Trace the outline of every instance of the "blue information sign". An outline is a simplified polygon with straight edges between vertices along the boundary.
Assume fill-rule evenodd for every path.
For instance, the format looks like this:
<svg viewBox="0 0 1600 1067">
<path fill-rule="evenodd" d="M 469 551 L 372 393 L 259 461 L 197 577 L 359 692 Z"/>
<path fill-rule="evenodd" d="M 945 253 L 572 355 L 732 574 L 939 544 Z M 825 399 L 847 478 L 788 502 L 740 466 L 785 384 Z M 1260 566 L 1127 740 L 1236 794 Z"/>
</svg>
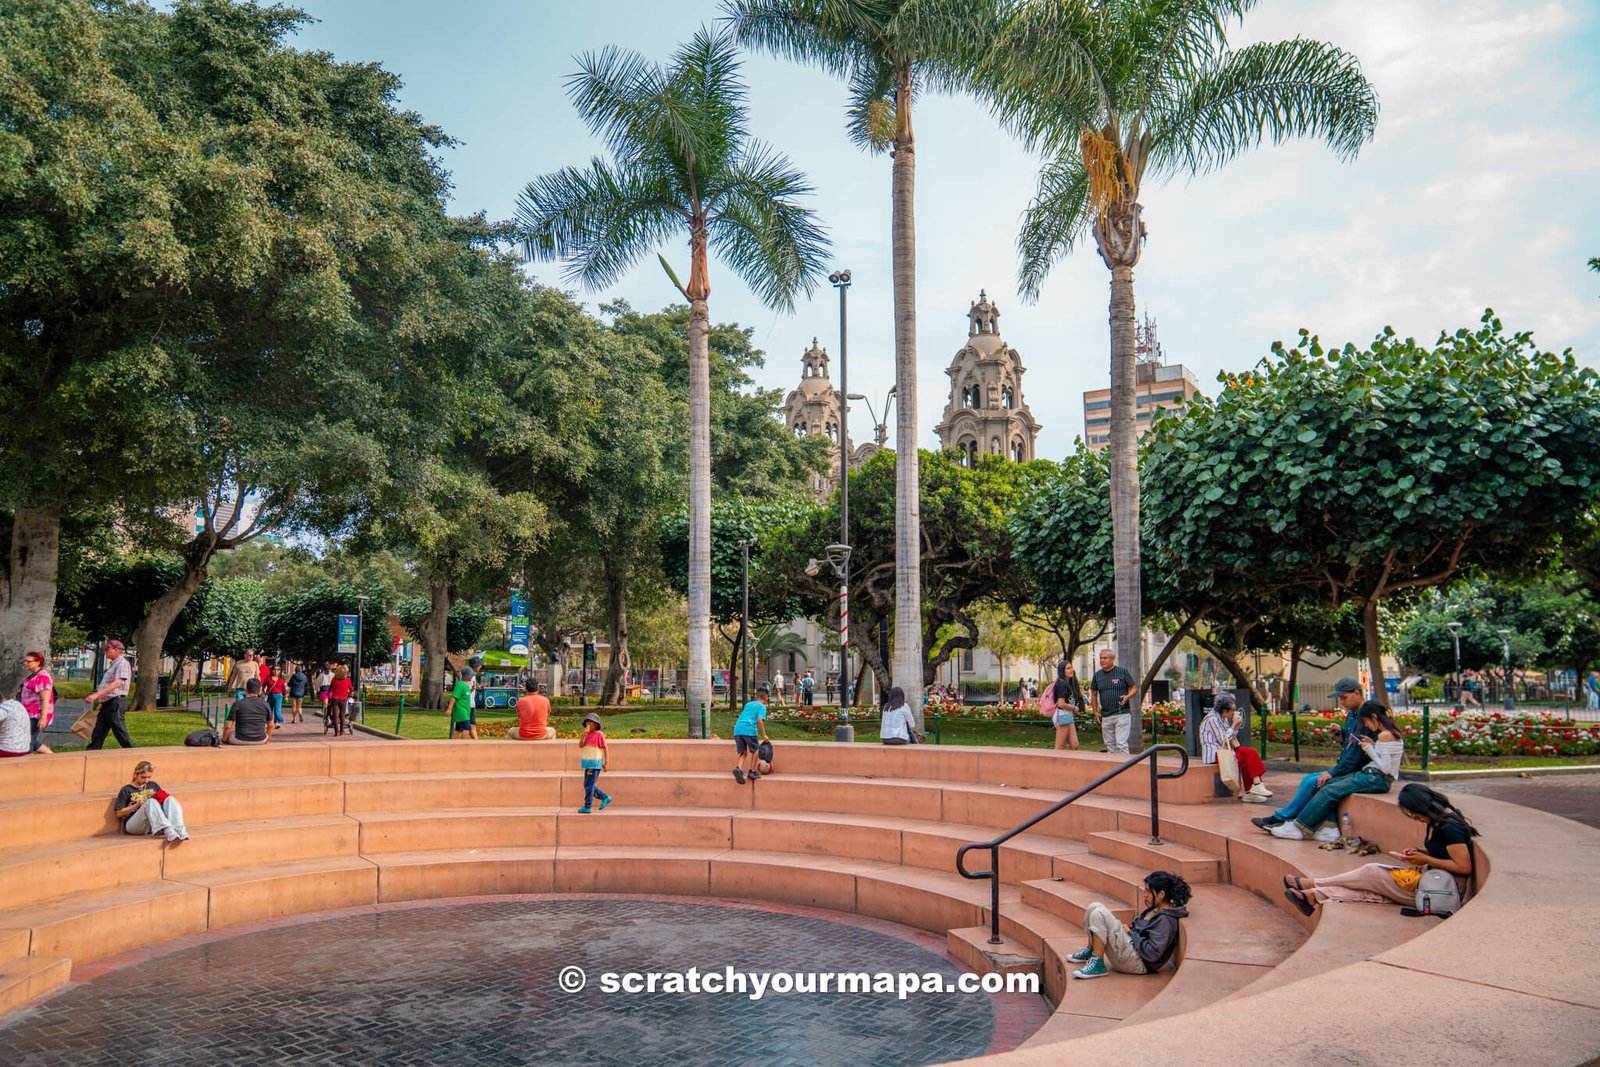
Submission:
<svg viewBox="0 0 1600 1067">
<path fill-rule="evenodd" d="M 338 654 L 355 654 L 358 650 L 358 615 L 338 615 L 337 646 L 336 650 Z"/>
<path fill-rule="evenodd" d="M 519 594 L 511 597 L 508 653 L 515 655 L 525 655 L 529 654 L 530 620 L 525 600 Z"/>
</svg>

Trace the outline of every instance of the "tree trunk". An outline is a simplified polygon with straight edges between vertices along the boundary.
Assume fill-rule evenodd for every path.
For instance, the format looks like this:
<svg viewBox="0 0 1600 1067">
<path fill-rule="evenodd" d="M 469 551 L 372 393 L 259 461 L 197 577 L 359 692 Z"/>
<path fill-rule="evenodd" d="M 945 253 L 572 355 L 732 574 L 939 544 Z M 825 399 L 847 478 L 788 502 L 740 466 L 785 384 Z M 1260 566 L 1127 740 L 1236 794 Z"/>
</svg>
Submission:
<svg viewBox="0 0 1600 1067">
<path fill-rule="evenodd" d="M 132 709 L 144 711 L 153 710 L 158 706 L 158 682 L 165 641 L 173 624 L 203 583 L 210 554 L 202 549 L 197 552 L 204 557 L 199 563 L 185 558 L 185 570 L 180 579 L 147 607 L 145 616 L 133 633 L 132 640 L 138 654 L 138 669 L 134 691 Z"/>
<path fill-rule="evenodd" d="M 700 709 L 712 702 L 710 630 L 711 600 L 710 521 L 711 499 L 710 389 L 709 372 L 709 321 L 706 235 L 703 220 L 691 230 L 691 276 L 686 295 L 690 298 L 689 341 L 690 486 L 689 491 L 688 572 L 688 667 L 686 702 L 689 738 L 701 737 Z"/>
<path fill-rule="evenodd" d="M 1169 638 L 1161 651 L 1155 658 L 1149 667 L 1140 684 L 1139 697 L 1142 701 L 1143 695 L 1158 676 L 1159 671 L 1185 637 L 1189 636 L 1193 628 L 1203 616 L 1204 612 L 1197 612 L 1189 617 Z"/>
<path fill-rule="evenodd" d="M 895 88 L 896 127 L 893 152 L 891 234 L 895 339 L 896 445 L 895 609 L 892 681 L 903 689 L 920 731 L 923 724 L 924 673 L 920 576 L 920 516 L 919 459 L 917 445 L 916 239 L 915 234 L 915 147 L 912 121 L 913 83 L 911 64 L 903 62 L 896 71 Z"/>
<path fill-rule="evenodd" d="M 628 644 L 626 570 L 619 566 L 608 566 L 605 571 L 610 645 L 610 659 L 599 702 L 604 706 L 621 705 L 624 701 L 624 689 L 631 664 Z"/>
<path fill-rule="evenodd" d="M 443 708 L 443 678 L 446 661 L 448 637 L 448 617 L 456 595 L 455 585 L 445 581 L 435 580 L 430 583 L 431 610 L 419 621 L 416 637 L 423 649 L 424 659 L 421 673 L 420 706 L 437 709 Z"/>
<path fill-rule="evenodd" d="M 1112 267 L 1110 310 L 1111 352 L 1110 489 L 1113 526 L 1114 581 L 1118 664 L 1126 668 L 1135 679 L 1141 676 L 1141 573 L 1140 518 L 1135 391 L 1135 309 L 1132 266 L 1118 265 Z M 1142 748 L 1142 722 L 1137 708 L 1133 709 L 1130 748 L 1135 752 Z"/>
<path fill-rule="evenodd" d="M 0 568 L 0 693 L 13 694 L 22 681 L 25 655 L 32 650 L 49 655 L 49 635 L 57 591 L 61 523 L 59 508 L 18 507 L 13 516 L 9 557 Z"/>
<path fill-rule="evenodd" d="M 1363 604 L 1364 647 L 1373 683 L 1374 698 L 1386 706 L 1390 705 L 1382 664 L 1378 616 L 1379 599 L 1375 596 L 1370 596 Z"/>
</svg>

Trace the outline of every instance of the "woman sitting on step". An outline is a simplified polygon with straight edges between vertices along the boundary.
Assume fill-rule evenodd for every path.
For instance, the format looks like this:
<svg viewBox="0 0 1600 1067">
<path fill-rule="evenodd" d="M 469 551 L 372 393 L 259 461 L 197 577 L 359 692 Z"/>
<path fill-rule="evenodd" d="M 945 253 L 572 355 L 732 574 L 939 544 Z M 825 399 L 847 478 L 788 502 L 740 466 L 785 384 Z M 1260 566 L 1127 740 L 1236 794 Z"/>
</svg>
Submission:
<svg viewBox="0 0 1600 1067">
<path fill-rule="evenodd" d="M 1336 822 L 1339 805 L 1346 797 L 1359 793 L 1387 793 L 1398 775 L 1403 753 L 1403 732 L 1382 703 L 1368 700 L 1359 707 L 1358 714 L 1361 731 L 1354 739 L 1362 748 L 1367 762 L 1354 772 L 1330 779 L 1318 789 L 1291 822 L 1271 825 L 1269 832 L 1275 837 L 1292 840 L 1339 841 L 1341 834 Z"/>
<path fill-rule="evenodd" d="M 1201 722 L 1199 733 L 1204 765 L 1217 765 L 1219 750 L 1228 749 L 1235 757 L 1240 782 L 1238 800 L 1248 803 L 1266 803 L 1273 795 L 1265 785 L 1266 768 L 1256 748 L 1238 744 L 1239 718 L 1236 712 L 1236 699 L 1230 692 L 1217 695 L 1213 707 Z"/>
<path fill-rule="evenodd" d="M 1471 839 L 1479 833 L 1446 796 L 1417 782 L 1404 785 L 1398 797 L 1398 808 L 1412 820 L 1426 824 L 1423 849 L 1409 848 L 1389 854 L 1405 865 L 1370 863 L 1344 874 L 1316 879 L 1284 876 L 1285 894 L 1301 913 L 1310 916 L 1317 905 L 1332 901 L 1396 903 L 1409 907 L 1416 903 L 1416 890 L 1424 871 L 1435 868 L 1455 876 L 1459 896 L 1464 899 L 1474 867 Z"/>
<path fill-rule="evenodd" d="M 1187 916 L 1186 905 L 1191 895 L 1191 888 L 1179 875 L 1157 870 L 1146 877 L 1143 892 L 1145 908 L 1126 928 L 1120 923 L 1111 909 L 1098 902 L 1091 903 L 1085 911 L 1083 927 L 1090 936 L 1090 945 L 1067 958 L 1083 967 L 1073 972 L 1075 979 L 1090 979 L 1105 976 L 1113 970 L 1131 974 L 1157 973 L 1168 964 L 1177 948 L 1179 937 L 1179 920 Z"/>
<path fill-rule="evenodd" d="M 153 780 L 153 765 L 148 761 L 140 761 L 134 768 L 131 783 L 122 787 L 114 802 L 114 814 L 122 823 L 125 833 L 137 835 L 164 835 L 169 843 L 176 844 L 189 840 L 181 805 Z"/>
</svg>

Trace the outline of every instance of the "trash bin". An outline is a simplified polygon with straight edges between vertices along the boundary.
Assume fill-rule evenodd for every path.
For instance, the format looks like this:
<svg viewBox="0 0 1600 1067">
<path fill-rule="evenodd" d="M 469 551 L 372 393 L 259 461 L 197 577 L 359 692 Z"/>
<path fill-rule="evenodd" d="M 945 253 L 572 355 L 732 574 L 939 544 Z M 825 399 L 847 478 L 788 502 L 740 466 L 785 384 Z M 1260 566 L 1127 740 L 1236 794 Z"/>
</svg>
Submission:
<svg viewBox="0 0 1600 1067">
<path fill-rule="evenodd" d="M 169 707 L 172 685 L 172 677 L 169 675 L 163 675 L 158 677 L 158 707 Z"/>
</svg>

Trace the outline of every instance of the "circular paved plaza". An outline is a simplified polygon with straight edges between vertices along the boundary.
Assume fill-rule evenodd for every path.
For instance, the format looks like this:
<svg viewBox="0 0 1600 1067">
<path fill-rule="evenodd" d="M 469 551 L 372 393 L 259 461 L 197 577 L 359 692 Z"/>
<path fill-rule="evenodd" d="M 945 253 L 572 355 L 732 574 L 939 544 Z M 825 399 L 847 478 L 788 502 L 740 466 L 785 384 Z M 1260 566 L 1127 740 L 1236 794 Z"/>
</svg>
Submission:
<svg viewBox="0 0 1600 1067">
<path fill-rule="evenodd" d="M 938 939 L 883 923 L 759 905 L 609 897 L 582 899 L 508 899 L 369 910 L 182 942 L 173 950 L 128 960 L 12 1017 L 0 1030 L 0 1064 L 17 1065 L 411 1064 L 859 1064 L 914 1065 L 959 1059 L 1015 1045 L 1017 1023 L 1000 1023 L 1004 1014 L 1045 1017 L 1043 998 L 982 994 L 780 994 L 607 993 L 601 986 L 605 972 L 877 972 L 935 973 L 955 982 L 963 972 L 937 951 Z M 573 965 L 585 969 L 588 981 L 580 993 L 563 992 L 561 971 Z"/>
</svg>

